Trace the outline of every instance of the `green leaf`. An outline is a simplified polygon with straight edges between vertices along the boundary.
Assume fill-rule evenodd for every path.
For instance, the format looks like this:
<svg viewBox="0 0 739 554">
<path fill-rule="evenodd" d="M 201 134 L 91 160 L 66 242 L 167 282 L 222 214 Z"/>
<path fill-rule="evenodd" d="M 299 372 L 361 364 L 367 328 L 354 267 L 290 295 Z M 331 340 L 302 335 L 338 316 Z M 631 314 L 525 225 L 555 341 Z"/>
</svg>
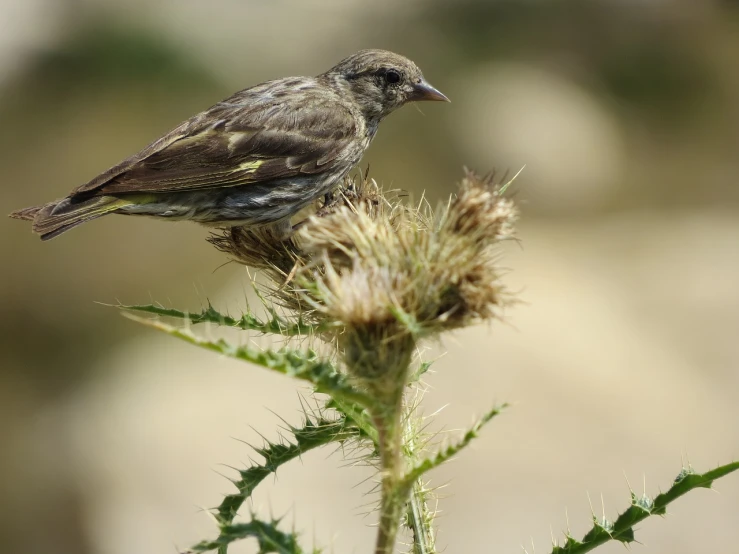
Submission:
<svg viewBox="0 0 739 554">
<path fill-rule="evenodd" d="M 371 416 L 360 406 L 355 403 L 338 398 L 332 398 L 326 403 L 325 407 L 329 409 L 333 409 L 337 411 L 347 419 L 355 424 L 359 430 L 361 436 L 370 439 L 376 447 L 378 440 L 378 435 L 377 430 L 371 420 Z"/>
<path fill-rule="evenodd" d="M 463 436 L 461 440 L 442 449 L 432 456 L 423 460 L 410 469 L 404 476 L 402 481 L 406 487 L 411 487 L 415 481 L 428 471 L 442 464 L 454 456 L 469 444 L 473 439 L 477 437 L 481 428 L 499 414 L 504 409 L 508 407 L 506 403 L 492 409 L 483 415 Z"/>
<path fill-rule="evenodd" d="M 312 383 L 316 391 L 333 397 L 350 401 L 367 408 L 373 408 L 376 403 L 371 397 L 351 386 L 347 381 L 346 376 L 339 372 L 330 362 L 320 359 L 314 351 L 304 352 L 292 349 L 270 350 L 261 350 L 248 346 L 235 346 L 222 339 L 210 340 L 195 336 L 187 330 L 180 329 L 157 320 L 144 319 L 129 315 L 127 317 L 176 337 L 189 343 L 221 354 L 228 357 L 256 364 L 276 372 Z"/>
<path fill-rule="evenodd" d="M 180 329 L 157 320 L 141 318 L 128 314 L 130 318 L 195 345 L 235 359 L 250 362 L 283 374 L 312 383 L 316 391 L 330 395 L 336 407 L 343 406 L 346 411 L 352 413 L 352 417 L 344 416 L 336 421 L 306 416 L 306 422 L 302 428 L 289 427 L 293 442 L 281 443 L 267 443 L 264 447 L 254 449 L 265 459 L 263 464 L 257 464 L 240 472 L 240 478 L 234 482 L 240 492 L 226 496 L 217 510 L 216 516 L 221 527 L 221 533 L 215 541 L 205 541 L 196 546 L 192 552 L 202 552 L 218 548 L 220 554 L 225 554 L 230 543 L 240 538 L 256 537 L 260 545 L 260 552 L 302 552 L 302 550 L 290 550 L 294 536 L 279 533 L 274 525 L 255 520 L 248 524 L 232 524 L 239 509 L 261 481 L 285 463 L 307 451 L 329 443 L 370 435 L 366 426 L 368 420 L 363 419 L 364 409 L 373 407 L 375 403 L 372 398 L 351 386 L 345 377 L 330 362 L 320 359 L 315 352 L 284 349 L 278 351 L 262 350 L 247 346 L 235 346 L 224 340 L 209 340 L 194 335 L 187 330 Z M 355 420 L 363 423 L 361 429 Z"/>
<path fill-rule="evenodd" d="M 428 371 L 435 361 L 431 360 L 432 361 L 426 361 L 421 363 L 416 373 L 416 377 L 419 377 L 423 375 Z"/>
<path fill-rule="evenodd" d="M 276 334 L 284 336 L 313 335 L 318 331 L 317 327 L 306 323 L 301 318 L 294 322 L 278 316 L 276 313 L 272 312 L 272 318 L 264 322 L 250 313 L 245 313 L 238 319 L 219 312 L 210 304 L 198 314 L 154 305 L 120 305 L 116 307 L 129 312 L 137 312 L 178 319 L 190 324 L 209 323 L 246 330 L 251 330 L 267 334 Z"/>
<path fill-rule="evenodd" d="M 410 385 L 418 382 L 422 378 L 425 373 L 427 373 L 435 361 L 431 360 L 420 363 L 418 368 L 413 372 L 409 378 L 408 383 Z"/>
<path fill-rule="evenodd" d="M 255 464 L 246 469 L 239 471 L 240 479 L 234 481 L 234 485 L 238 488 L 238 493 L 227 495 L 217 509 L 217 520 L 223 525 L 231 523 L 242 505 L 251 495 L 255 489 L 266 477 L 275 472 L 279 467 L 311 450 L 333 442 L 340 442 L 358 437 L 360 433 L 358 428 L 344 418 L 337 420 L 328 420 L 321 417 L 313 419 L 307 416 L 304 424 L 301 428 L 291 426 L 288 430 L 290 434 L 289 440 L 283 443 L 275 443 L 267 442 L 262 448 L 254 448 L 264 459 L 263 464 Z"/>
<path fill-rule="evenodd" d="M 228 545 L 239 540 L 250 538 L 256 538 L 259 546 L 259 554 L 275 553 L 280 554 L 303 554 L 304 550 L 299 547 L 296 534 L 282 532 L 277 527 L 279 521 L 266 522 L 256 519 L 246 523 L 228 524 L 221 526 L 220 536 L 214 541 L 204 541 L 191 548 L 186 554 L 209 552 L 217 549 L 224 552 Z"/>
<path fill-rule="evenodd" d="M 652 499 L 646 495 L 638 497 L 632 492 L 631 497 L 631 506 L 619 516 L 614 522 L 593 518 L 594 525 L 579 542 L 568 534 L 564 545 L 555 545 L 551 554 L 584 554 L 609 541 L 614 540 L 627 544 L 635 541 L 634 525 L 653 515 L 664 515 L 668 504 L 690 491 L 697 488 L 711 488 L 714 480 L 733 472 L 739 469 L 739 461 L 720 466 L 703 474 L 697 474 L 690 468 L 683 468 L 669 489 Z"/>
</svg>

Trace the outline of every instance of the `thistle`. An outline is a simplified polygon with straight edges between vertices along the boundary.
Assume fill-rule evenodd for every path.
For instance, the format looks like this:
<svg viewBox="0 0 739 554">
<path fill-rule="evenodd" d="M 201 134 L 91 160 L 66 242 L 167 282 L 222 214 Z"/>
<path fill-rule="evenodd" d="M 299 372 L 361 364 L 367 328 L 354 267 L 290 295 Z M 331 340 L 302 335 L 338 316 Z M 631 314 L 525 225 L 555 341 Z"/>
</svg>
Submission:
<svg viewBox="0 0 739 554">
<path fill-rule="evenodd" d="M 297 535 L 279 530 L 277 521 L 262 521 L 253 515 L 249 523 L 234 523 L 234 517 L 257 485 L 281 465 L 312 449 L 336 442 L 358 449 L 377 468 L 379 481 L 378 523 L 374 554 L 392 554 L 402 525 L 409 530 L 413 554 L 436 554 L 433 501 L 425 473 L 449 460 L 477 437 L 481 429 L 507 406 L 499 404 L 485 414 L 457 440 L 434 450 L 423 440 L 418 409 L 419 381 L 430 365 L 417 359 L 420 345 L 446 332 L 499 318 L 516 299 L 504 287 L 500 265 L 501 243 L 515 238 L 516 206 L 505 193 L 509 183 L 467 172 L 450 201 L 433 210 L 424 200 L 415 206 L 402 202 L 398 194 L 384 193 L 371 179 L 349 179 L 286 239 L 268 228 L 233 227 L 209 238 L 210 242 L 233 259 L 258 270 L 266 279 L 259 292 L 269 309 L 267 319 L 249 313 L 237 318 L 222 314 L 211 307 L 195 315 L 158 306 L 122 306 L 127 310 L 180 319 L 188 324 L 207 322 L 286 337 L 309 337 L 319 351 L 288 348 L 267 351 L 200 338 L 189 331 L 152 318 L 143 321 L 190 343 L 312 383 L 316 392 L 327 397 L 319 410 L 306 413 L 303 425 L 290 428 L 286 440 L 256 449 L 265 461 L 240 471 L 235 493 L 228 495 L 214 513 L 219 526 L 219 537 L 194 546 L 191 552 L 215 550 L 225 554 L 230 543 L 250 536 L 258 541 L 261 552 L 302 553 Z M 713 480 L 739 468 L 735 462 L 701 475 L 687 470 L 668 491 L 654 498 L 632 496 L 632 506 L 614 522 L 594 518 L 594 528 L 580 541 L 568 535 L 564 546 L 554 545 L 553 554 L 580 554 L 612 539 L 626 543 L 634 540 L 633 525 L 650 515 L 664 513 L 666 504 L 693 488 L 709 486 Z"/>
</svg>

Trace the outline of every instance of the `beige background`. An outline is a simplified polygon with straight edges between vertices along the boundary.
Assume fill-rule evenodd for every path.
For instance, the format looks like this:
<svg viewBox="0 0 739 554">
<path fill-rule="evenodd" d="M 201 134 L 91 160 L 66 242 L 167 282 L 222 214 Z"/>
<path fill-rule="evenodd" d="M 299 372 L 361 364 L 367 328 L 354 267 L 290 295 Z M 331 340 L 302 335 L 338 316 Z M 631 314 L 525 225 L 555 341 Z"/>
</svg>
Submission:
<svg viewBox="0 0 739 554">
<path fill-rule="evenodd" d="M 703 470 L 739 457 L 739 186 L 739 77 L 739 13 L 734 2 L 404 2 L 329 2 L 2 0 L 0 6 L 0 204 L 6 211 L 55 198 L 131 153 L 190 115 L 244 86 L 287 74 L 316 74 L 360 47 L 388 47 L 412 57 L 453 103 L 406 108 L 388 119 L 367 157 L 378 182 L 441 200 L 451 192 L 462 167 L 525 169 L 515 189 L 523 211 L 520 244 L 505 247 L 506 280 L 523 302 L 507 312 L 506 321 L 458 333 L 425 352 L 427 360 L 442 355 L 427 380 L 426 413 L 445 407 L 433 422 L 434 429 L 459 430 L 498 400 L 514 403 L 459 459 L 432 475 L 440 490 L 439 544 L 449 552 L 520 552 L 521 544 L 542 554 L 567 525 L 580 537 L 589 525 L 590 505 L 612 518 L 628 505 L 628 484 L 652 494 L 668 486 L 684 459 Z M 20 221 L 0 220 L 3 268 L 0 300 L 0 542 L 5 552 L 99 554 L 174 552 L 214 533 L 214 524 L 200 508 L 216 505 L 231 486 L 219 473 L 248 462 L 251 452 L 241 441 L 260 442 L 256 430 L 274 439 L 279 414 L 295 424 L 300 418 L 296 382 L 214 356 L 141 327 L 96 302 L 160 303 L 194 309 L 211 299 L 221 310 L 243 310 L 248 275 L 204 243 L 206 231 L 191 225 L 110 217 L 42 245 Z M 373 514 L 367 515 L 368 470 L 346 465 L 339 452 L 318 451 L 287 467 L 258 491 L 253 505 L 263 517 L 271 512 L 302 532 L 306 549 L 314 543 L 338 554 L 371 552 Z M 669 517 L 640 524 L 634 552 L 682 554 L 739 550 L 739 478 L 732 475 L 711 491 L 698 491 L 674 504 Z M 621 552 L 615 543 L 599 551 Z M 234 552 L 253 552 L 247 542 Z"/>
</svg>

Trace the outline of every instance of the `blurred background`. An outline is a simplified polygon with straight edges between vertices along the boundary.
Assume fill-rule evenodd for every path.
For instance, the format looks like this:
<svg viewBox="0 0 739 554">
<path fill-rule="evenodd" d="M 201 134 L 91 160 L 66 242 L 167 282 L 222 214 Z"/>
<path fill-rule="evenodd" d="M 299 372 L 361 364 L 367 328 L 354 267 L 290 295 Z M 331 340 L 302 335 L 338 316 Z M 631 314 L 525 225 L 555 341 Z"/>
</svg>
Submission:
<svg viewBox="0 0 739 554">
<path fill-rule="evenodd" d="M 446 406 L 434 422 L 437 429 L 458 430 L 497 400 L 515 404 L 454 462 L 432 476 L 441 489 L 439 545 L 452 553 L 547 551 L 552 536 L 569 527 L 578 538 L 588 528 L 591 508 L 612 518 L 629 504 L 628 482 L 637 493 L 663 490 L 688 460 L 699 470 L 739 458 L 739 3 L 731 0 L 444 1 L 70 0 L 0 0 L 0 203 L 3 213 L 60 197 L 196 113 L 242 87 L 286 75 L 317 74 L 360 47 L 387 48 L 410 56 L 453 102 L 405 108 L 387 119 L 365 160 L 380 183 L 439 201 L 452 193 L 463 167 L 523 171 L 514 189 L 523 211 L 519 244 L 505 248 L 506 280 L 524 302 L 508 312 L 506 322 L 461 332 L 423 354 L 428 360 L 441 356 L 428 380 L 427 413 Z M 246 269 L 230 263 L 204 241 L 207 231 L 192 224 L 109 217 L 81 227 L 50 243 L 40 243 L 25 223 L 1 218 L 0 357 L 0 548 L 5 552 L 69 554 L 172 553 L 216 532 L 203 507 L 215 506 L 232 487 L 221 475 L 253 456 L 241 440 L 260 443 L 257 430 L 274 439 L 279 414 L 294 424 L 301 418 L 295 383 L 250 366 L 231 363 L 137 325 L 99 303 L 149 303 L 196 309 L 210 300 L 222 311 L 242 309 L 249 287 Z M 303 543 L 339 553 L 370 553 L 375 516 L 367 513 L 367 473 L 322 450 L 286 467 L 255 496 L 254 509 L 263 516 L 274 514 L 303 533 Z M 711 491 L 695 492 L 673 505 L 669 518 L 642 523 L 633 551 L 677 554 L 739 551 L 739 478 L 732 475 Z M 255 552 L 248 542 L 234 552 Z M 600 552 L 622 552 L 614 543 Z"/>
</svg>

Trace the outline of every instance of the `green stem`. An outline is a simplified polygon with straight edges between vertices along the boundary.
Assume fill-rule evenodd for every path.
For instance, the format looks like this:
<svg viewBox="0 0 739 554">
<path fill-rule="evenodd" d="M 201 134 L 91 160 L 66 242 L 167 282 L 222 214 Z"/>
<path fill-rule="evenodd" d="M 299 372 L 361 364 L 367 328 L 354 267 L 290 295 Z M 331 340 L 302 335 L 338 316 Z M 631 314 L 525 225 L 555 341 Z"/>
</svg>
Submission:
<svg viewBox="0 0 739 554">
<path fill-rule="evenodd" d="M 433 528 L 429 524 L 428 509 L 421 483 L 417 481 L 412 488 L 410 495 L 408 512 L 409 526 L 412 530 L 413 534 L 413 554 L 435 554 L 435 538 L 433 532 Z"/>
<path fill-rule="evenodd" d="M 436 554 L 434 531 L 432 526 L 433 516 L 428 508 L 425 488 L 420 476 L 412 485 L 406 513 L 406 524 L 413 534 L 413 554 Z M 417 421 L 413 416 L 412 410 L 408 415 L 405 427 L 404 450 L 405 457 L 411 465 L 416 465 L 418 461 L 418 436 L 415 427 Z"/>
<path fill-rule="evenodd" d="M 401 420 L 402 410 L 403 386 L 400 386 L 395 396 L 395 401 L 380 412 L 375 414 L 373 419 L 378 432 L 378 446 L 382 470 L 380 514 L 375 554 L 392 554 L 396 540 L 401 518 L 411 489 L 403 484 L 403 468 Z"/>
</svg>

